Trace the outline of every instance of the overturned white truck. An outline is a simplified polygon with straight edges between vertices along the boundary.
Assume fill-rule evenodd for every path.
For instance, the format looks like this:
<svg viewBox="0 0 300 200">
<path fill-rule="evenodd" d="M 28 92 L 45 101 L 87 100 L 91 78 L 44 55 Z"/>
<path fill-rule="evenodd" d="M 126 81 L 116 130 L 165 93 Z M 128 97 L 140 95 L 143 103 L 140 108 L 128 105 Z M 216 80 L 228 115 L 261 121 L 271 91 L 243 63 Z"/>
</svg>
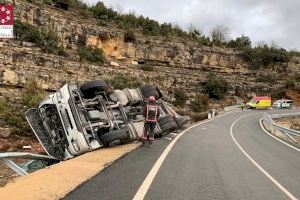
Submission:
<svg viewBox="0 0 300 200">
<path fill-rule="evenodd" d="M 155 96 L 160 106 L 160 115 L 158 121 L 158 125 L 155 134 L 158 137 L 168 134 L 177 129 L 181 129 L 190 122 L 189 116 L 179 116 L 166 102 L 166 97 L 159 89 L 152 85 L 148 85 L 135 89 L 114 90 L 109 91 L 107 84 L 103 80 L 89 81 L 80 87 L 74 84 L 67 84 L 53 94 L 50 95 L 41 102 L 38 107 L 29 109 L 25 114 L 27 120 L 36 136 L 44 148 L 48 155 L 52 156 L 61 160 L 69 159 L 89 151 L 105 146 L 111 146 L 119 144 L 138 140 L 141 136 L 143 132 L 143 106 L 146 99 L 150 96 Z"/>
</svg>

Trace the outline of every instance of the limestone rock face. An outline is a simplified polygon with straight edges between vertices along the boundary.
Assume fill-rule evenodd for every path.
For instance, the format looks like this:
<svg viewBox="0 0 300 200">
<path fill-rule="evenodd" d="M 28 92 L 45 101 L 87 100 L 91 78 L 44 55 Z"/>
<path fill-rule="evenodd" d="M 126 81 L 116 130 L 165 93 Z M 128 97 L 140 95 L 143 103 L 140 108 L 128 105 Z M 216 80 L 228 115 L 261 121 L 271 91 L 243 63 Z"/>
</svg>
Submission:
<svg viewBox="0 0 300 200">
<path fill-rule="evenodd" d="M 271 69 L 278 75 L 275 83 L 257 82 L 257 72 L 249 70 L 249 68 L 239 55 L 239 52 L 229 49 L 202 46 L 182 39 L 168 39 L 160 37 L 143 36 L 136 32 L 137 38 L 135 43 L 124 42 L 124 31 L 115 27 L 103 27 L 97 26 L 97 21 L 89 18 L 81 18 L 72 11 L 68 12 L 45 5 L 34 5 L 27 2 L 17 1 L 15 9 L 16 17 L 22 21 L 27 22 L 41 28 L 51 28 L 56 32 L 62 45 L 69 51 L 74 53 L 67 57 L 45 54 L 33 44 L 25 42 L 21 43 L 17 41 L 0 42 L 0 92 L 4 95 L 12 94 L 5 87 L 10 86 L 22 87 L 31 77 L 37 79 L 43 88 L 53 91 L 59 88 L 64 84 L 68 82 L 82 83 L 89 80 L 109 77 L 118 73 L 122 73 L 149 83 L 155 83 L 165 90 L 171 92 L 176 88 L 183 89 L 191 97 L 204 88 L 205 83 L 210 76 L 221 76 L 231 83 L 230 94 L 234 95 L 238 93 L 249 93 L 266 94 L 281 87 L 289 76 L 300 75 L 300 58 L 293 58 L 290 63 L 278 64 Z M 109 61 L 102 64 L 92 64 L 85 62 L 80 62 L 76 52 L 79 41 L 85 41 L 85 44 L 97 48 L 101 48 Z M 155 70 L 151 72 L 142 71 L 138 64 L 138 60 L 142 60 L 147 64 L 155 66 Z"/>
</svg>

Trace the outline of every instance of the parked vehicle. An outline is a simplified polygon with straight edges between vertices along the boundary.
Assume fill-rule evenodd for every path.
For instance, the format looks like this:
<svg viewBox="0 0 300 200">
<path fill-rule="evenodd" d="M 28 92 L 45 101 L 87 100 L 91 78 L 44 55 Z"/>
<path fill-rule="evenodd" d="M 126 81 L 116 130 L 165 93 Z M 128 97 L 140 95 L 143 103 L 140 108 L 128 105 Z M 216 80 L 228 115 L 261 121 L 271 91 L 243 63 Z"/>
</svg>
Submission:
<svg viewBox="0 0 300 200">
<path fill-rule="evenodd" d="M 250 102 L 249 101 L 246 105 L 247 108 L 254 109 L 266 109 L 270 107 L 271 107 L 271 97 L 265 96 L 261 96 L 263 97 L 253 97 Z"/>
<path fill-rule="evenodd" d="M 109 93 L 107 84 L 102 80 L 91 81 L 81 86 L 73 84 L 67 84 L 53 94 L 50 95 L 41 102 L 37 108 L 30 109 L 24 114 L 27 120 L 36 136 L 44 148 L 48 155 L 52 156 L 61 160 L 69 159 L 95 149 L 105 146 L 113 146 L 121 143 L 134 141 L 139 139 L 143 133 L 143 110 L 144 100 L 151 96 L 155 96 L 160 102 L 162 111 L 158 121 L 158 125 L 154 135 L 161 136 L 171 132 L 178 128 L 181 128 L 191 120 L 187 117 L 178 115 L 175 111 L 172 111 L 168 104 L 164 100 L 164 96 L 159 89 L 151 85 L 147 85 L 140 88 L 133 89 L 115 90 Z"/>
<path fill-rule="evenodd" d="M 283 108 L 292 108 L 293 106 L 293 102 L 292 100 L 284 99 L 280 99 L 273 103 L 273 107 L 278 109 Z"/>
</svg>

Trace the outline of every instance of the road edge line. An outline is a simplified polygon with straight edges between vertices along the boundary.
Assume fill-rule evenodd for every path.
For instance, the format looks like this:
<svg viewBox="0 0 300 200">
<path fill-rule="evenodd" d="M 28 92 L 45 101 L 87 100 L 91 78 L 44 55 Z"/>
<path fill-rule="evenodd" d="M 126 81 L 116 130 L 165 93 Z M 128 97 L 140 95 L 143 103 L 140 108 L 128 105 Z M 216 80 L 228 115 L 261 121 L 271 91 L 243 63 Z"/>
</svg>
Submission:
<svg viewBox="0 0 300 200">
<path fill-rule="evenodd" d="M 283 186 L 274 178 L 262 167 L 246 152 L 236 140 L 233 134 L 233 131 L 232 131 L 235 124 L 241 119 L 252 114 L 248 114 L 240 117 L 234 121 L 230 128 L 230 134 L 234 142 L 243 154 L 259 169 L 266 177 L 270 179 L 270 181 L 274 184 L 286 195 L 291 199 L 294 200 L 299 200 L 293 195 Z"/>
<path fill-rule="evenodd" d="M 195 127 L 199 125 L 204 124 L 209 122 L 227 115 L 239 111 L 230 111 L 232 112 L 228 112 L 216 117 L 208 120 L 203 121 L 193 125 L 180 133 L 175 137 L 165 149 L 153 166 L 141 185 L 133 198 L 133 200 L 143 200 L 147 193 L 151 185 L 159 170 L 167 156 L 175 144 L 181 137 L 183 135 L 188 131 Z"/>
<path fill-rule="evenodd" d="M 267 131 L 263 125 L 262 124 L 262 120 L 265 118 L 261 118 L 259 122 L 262 130 L 267 134 L 278 141 L 290 147 L 299 152 L 300 152 L 300 149 L 299 148 L 292 146 L 294 145 L 289 144 L 286 142 L 276 137 Z"/>
</svg>

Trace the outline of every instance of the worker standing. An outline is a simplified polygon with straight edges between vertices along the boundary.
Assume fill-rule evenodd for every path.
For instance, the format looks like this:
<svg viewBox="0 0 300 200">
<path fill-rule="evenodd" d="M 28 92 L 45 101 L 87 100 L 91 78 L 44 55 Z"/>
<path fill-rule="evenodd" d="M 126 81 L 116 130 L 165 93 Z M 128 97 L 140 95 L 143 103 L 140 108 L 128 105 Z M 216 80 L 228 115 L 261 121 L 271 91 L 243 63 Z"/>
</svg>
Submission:
<svg viewBox="0 0 300 200">
<path fill-rule="evenodd" d="M 143 144 L 147 141 L 149 141 L 149 146 L 151 145 L 154 140 L 154 132 L 157 122 L 157 120 L 159 116 L 159 107 L 156 103 L 156 100 L 154 96 L 150 96 L 147 101 L 145 107 L 144 105 L 143 115 L 145 119 L 144 128 L 144 133 L 142 138 L 142 142 Z"/>
</svg>

